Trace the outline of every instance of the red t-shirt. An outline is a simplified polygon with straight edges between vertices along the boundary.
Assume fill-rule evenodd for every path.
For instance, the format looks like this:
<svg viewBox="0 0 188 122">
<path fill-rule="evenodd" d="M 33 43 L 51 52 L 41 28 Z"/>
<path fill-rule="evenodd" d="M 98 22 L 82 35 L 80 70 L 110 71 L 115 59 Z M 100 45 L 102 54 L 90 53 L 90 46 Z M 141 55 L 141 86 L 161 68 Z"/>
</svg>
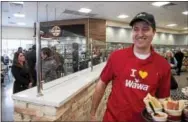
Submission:
<svg viewBox="0 0 188 122">
<path fill-rule="evenodd" d="M 151 48 L 151 55 L 147 59 L 143 60 L 136 57 L 133 52 L 133 46 L 126 49 L 118 50 L 112 53 L 108 60 L 108 61 L 101 74 L 101 79 L 106 85 L 112 80 L 112 91 L 108 99 L 107 108 L 104 116 L 103 121 L 113 121 L 136 122 L 145 122 L 141 115 L 141 113 L 145 107 L 143 99 L 148 93 L 159 98 L 164 98 L 170 96 L 170 75 L 171 75 L 169 63 L 163 57 L 159 55 Z"/>
</svg>

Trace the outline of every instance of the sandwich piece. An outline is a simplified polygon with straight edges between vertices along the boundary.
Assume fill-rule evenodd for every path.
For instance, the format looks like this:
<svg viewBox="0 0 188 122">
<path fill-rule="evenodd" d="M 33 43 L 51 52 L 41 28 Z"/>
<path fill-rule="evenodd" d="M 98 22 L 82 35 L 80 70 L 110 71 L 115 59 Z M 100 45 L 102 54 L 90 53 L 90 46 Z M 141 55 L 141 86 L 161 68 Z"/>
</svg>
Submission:
<svg viewBox="0 0 188 122">
<path fill-rule="evenodd" d="M 162 106 L 158 99 L 150 95 L 152 94 L 148 93 L 146 97 L 144 98 L 144 102 L 147 108 L 148 106 L 149 108 L 149 102 L 151 102 L 152 106 L 155 108 L 162 108 Z"/>
</svg>

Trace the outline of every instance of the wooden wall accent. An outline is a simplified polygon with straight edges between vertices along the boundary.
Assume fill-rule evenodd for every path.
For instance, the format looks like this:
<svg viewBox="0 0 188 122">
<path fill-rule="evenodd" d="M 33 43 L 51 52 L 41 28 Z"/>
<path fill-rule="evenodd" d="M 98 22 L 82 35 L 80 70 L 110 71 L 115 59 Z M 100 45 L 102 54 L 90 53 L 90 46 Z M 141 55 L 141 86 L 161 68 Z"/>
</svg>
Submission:
<svg viewBox="0 0 188 122">
<path fill-rule="evenodd" d="M 42 22 L 40 23 L 42 27 L 49 26 L 56 26 L 54 25 L 58 26 L 67 25 L 84 24 L 85 26 L 85 35 L 87 39 L 90 38 L 94 39 L 92 40 L 104 41 L 105 43 L 106 39 L 106 20 L 100 19 L 91 19 L 90 17 L 89 21 L 86 17 L 86 19 L 80 19 L 66 20 L 50 21 L 46 22 Z M 88 34 L 88 30 L 89 28 L 89 32 Z"/>
<path fill-rule="evenodd" d="M 98 19 L 90 19 L 89 24 L 89 32 L 90 38 L 94 39 L 92 40 L 97 40 L 106 42 L 106 20 Z"/>
</svg>

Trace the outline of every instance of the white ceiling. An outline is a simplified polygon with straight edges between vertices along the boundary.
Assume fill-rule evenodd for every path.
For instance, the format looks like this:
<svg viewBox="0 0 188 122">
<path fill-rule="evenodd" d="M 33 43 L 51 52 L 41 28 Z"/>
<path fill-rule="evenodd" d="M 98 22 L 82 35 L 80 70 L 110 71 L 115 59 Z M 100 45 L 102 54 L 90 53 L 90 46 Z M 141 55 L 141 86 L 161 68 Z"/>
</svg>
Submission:
<svg viewBox="0 0 188 122">
<path fill-rule="evenodd" d="M 188 27 L 188 16 L 182 14 L 183 11 L 188 10 L 188 1 L 183 1 L 185 2 L 172 2 L 178 5 L 176 5 L 168 7 L 157 7 L 151 6 L 151 2 L 38 2 L 38 12 L 37 9 L 37 2 L 24 2 L 24 3 L 23 7 L 19 6 L 13 6 L 8 3 L 10 2 L 2 2 L 2 25 L 5 26 L 19 26 L 16 24 L 10 24 L 13 23 L 20 22 L 24 22 L 27 24 L 26 25 L 22 27 L 33 27 L 33 23 L 37 21 L 37 17 L 39 22 L 44 21 L 71 19 L 84 18 L 86 18 L 86 16 L 75 15 L 67 14 L 63 13 L 65 9 L 73 10 L 76 11 L 80 9 L 82 7 L 84 7 L 92 9 L 91 13 L 94 14 L 98 14 L 93 18 L 99 18 L 103 19 L 114 20 L 123 22 L 127 22 L 129 23 L 134 16 L 138 13 L 143 11 L 148 12 L 154 14 L 156 21 L 158 27 L 170 28 L 176 30 L 183 30 L 184 27 Z M 20 12 L 25 14 L 25 18 L 16 18 L 12 15 L 16 12 Z M 116 17 L 120 14 L 126 14 L 130 17 L 125 19 L 120 19 Z M 165 25 L 175 23 L 179 26 L 173 27 L 168 27 Z M 48 5 L 48 16 L 47 14 L 46 5 Z M 55 15 L 55 8 L 56 10 L 56 18 Z"/>
</svg>

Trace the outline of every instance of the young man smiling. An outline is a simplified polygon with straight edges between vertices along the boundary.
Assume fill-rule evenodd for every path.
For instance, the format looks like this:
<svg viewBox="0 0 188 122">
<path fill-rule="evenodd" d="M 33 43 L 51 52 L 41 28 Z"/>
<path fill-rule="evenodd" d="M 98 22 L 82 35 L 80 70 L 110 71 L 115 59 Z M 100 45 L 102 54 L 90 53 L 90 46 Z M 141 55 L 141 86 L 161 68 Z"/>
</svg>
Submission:
<svg viewBox="0 0 188 122">
<path fill-rule="evenodd" d="M 134 17 L 134 19 L 130 22 L 130 26 L 132 26 L 132 38 L 134 44 L 130 47 L 126 49 L 118 50 L 112 53 L 108 60 L 108 61 L 101 74 L 100 79 L 97 83 L 93 97 L 92 104 L 91 113 L 91 120 L 96 121 L 96 117 L 95 114 L 101 99 L 109 82 L 112 81 L 112 90 L 110 95 L 108 99 L 107 107 L 106 111 L 104 115 L 103 121 L 113 121 L 136 122 L 145 122 L 140 113 L 144 110 L 145 106 L 143 99 L 148 93 L 160 99 L 166 98 L 170 96 L 170 67 L 167 61 L 161 56 L 156 53 L 152 48 L 151 43 L 156 32 L 156 25 L 155 20 L 153 15 L 145 12 L 141 12 Z"/>
</svg>

